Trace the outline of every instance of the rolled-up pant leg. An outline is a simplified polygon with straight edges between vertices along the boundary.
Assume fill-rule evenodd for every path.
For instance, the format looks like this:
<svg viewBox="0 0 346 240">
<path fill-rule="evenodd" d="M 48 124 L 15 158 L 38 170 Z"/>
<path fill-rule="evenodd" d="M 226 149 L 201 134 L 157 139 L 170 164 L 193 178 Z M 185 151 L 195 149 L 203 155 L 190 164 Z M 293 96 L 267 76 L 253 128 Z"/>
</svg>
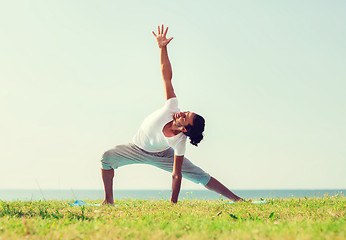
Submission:
<svg viewBox="0 0 346 240">
<path fill-rule="evenodd" d="M 125 145 L 119 145 L 112 149 L 105 152 L 101 160 L 102 165 L 102 169 L 116 169 L 122 166 L 132 164 L 147 164 L 152 165 L 164 170 L 172 173 L 173 169 L 174 159 L 174 150 L 170 148 L 162 152 L 154 153 L 147 152 L 141 149 L 135 145 L 130 143 Z M 195 165 L 189 160 L 186 158 L 184 158 L 182 169 L 182 176 L 198 184 L 199 182 L 205 186 L 210 180 L 210 175 Z"/>
</svg>

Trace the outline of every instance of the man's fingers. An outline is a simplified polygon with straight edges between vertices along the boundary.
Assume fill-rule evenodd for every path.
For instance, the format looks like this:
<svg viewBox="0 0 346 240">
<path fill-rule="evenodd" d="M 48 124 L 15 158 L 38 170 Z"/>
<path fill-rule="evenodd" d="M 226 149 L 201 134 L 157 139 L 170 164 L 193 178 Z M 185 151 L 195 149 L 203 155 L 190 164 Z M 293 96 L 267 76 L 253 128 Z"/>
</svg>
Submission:
<svg viewBox="0 0 346 240">
<path fill-rule="evenodd" d="M 168 43 L 167 44 L 174 38 L 172 37 L 168 39 Z"/>
<path fill-rule="evenodd" d="M 168 30 L 168 27 L 167 27 L 163 35 L 165 38 Z"/>
<path fill-rule="evenodd" d="M 156 35 L 155 33 L 153 30 L 152 33 L 153 33 L 155 37 L 157 37 L 157 35 L 164 35 L 162 36 L 165 37 L 166 37 L 166 35 L 168 31 L 168 27 L 167 26 L 165 30 L 164 31 L 164 26 L 162 23 L 161 27 L 159 24 L 158 29 L 158 34 Z M 173 39 L 174 38 L 170 38 L 169 41 Z"/>
</svg>

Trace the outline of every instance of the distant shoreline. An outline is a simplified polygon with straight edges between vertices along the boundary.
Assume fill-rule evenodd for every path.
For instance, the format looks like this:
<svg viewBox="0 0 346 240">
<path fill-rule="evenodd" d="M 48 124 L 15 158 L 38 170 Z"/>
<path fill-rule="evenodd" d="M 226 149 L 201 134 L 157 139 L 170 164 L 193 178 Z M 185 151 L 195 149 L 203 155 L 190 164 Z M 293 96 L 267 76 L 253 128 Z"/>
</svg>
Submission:
<svg viewBox="0 0 346 240">
<path fill-rule="evenodd" d="M 71 200 L 75 199 L 92 200 L 99 200 L 104 198 L 104 191 L 100 189 L 89 190 L 85 189 L 66 189 L 62 190 L 52 189 L 0 189 L 0 200 L 4 201 L 29 200 Z M 298 198 L 311 197 L 319 197 L 339 195 L 343 195 L 346 190 L 344 189 L 281 189 L 265 190 L 232 190 L 239 196 L 250 199 L 256 199 L 265 198 L 269 199 L 286 198 L 294 197 Z M 151 190 L 120 190 L 114 189 L 114 195 L 115 199 L 144 199 L 148 200 L 153 199 L 159 200 L 168 199 L 172 191 L 168 189 L 158 190 L 155 189 Z M 218 194 L 207 190 L 195 190 L 181 190 L 179 197 L 179 199 L 202 200 L 212 200 L 225 199 Z"/>
</svg>

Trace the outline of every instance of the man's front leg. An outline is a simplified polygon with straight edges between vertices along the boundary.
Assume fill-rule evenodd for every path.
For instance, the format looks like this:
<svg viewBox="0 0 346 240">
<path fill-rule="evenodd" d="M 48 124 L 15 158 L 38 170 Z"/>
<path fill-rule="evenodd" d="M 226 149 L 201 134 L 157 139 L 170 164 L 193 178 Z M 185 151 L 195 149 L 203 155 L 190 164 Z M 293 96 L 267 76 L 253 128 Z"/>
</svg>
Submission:
<svg viewBox="0 0 346 240">
<path fill-rule="evenodd" d="M 105 195 L 105 199 L 102 204 L 107 204 L 114 205 L 113 192 L 113 183 L 114 173 L 114 169 L 107 170 L 101 169 L 102 177 L 104 185 Z"/>
</svg>

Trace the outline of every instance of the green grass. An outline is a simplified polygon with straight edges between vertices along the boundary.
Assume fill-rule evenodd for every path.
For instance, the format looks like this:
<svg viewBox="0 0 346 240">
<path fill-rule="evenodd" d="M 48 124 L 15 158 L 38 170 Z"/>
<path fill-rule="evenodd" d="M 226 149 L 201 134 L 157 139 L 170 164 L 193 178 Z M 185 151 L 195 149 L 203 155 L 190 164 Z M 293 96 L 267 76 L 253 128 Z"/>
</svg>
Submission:
<svg viewBox="0 0 346 240">
<path fill-rule="evenodd" d="M 173 205 L 168 201 L 162 200 L 158 201 L 138 200 L 122 200 L 115 202 L 119 207 L 100 206 L 72 207 L 65 201 L 28 201 L 0 202 L 0 239 L 110 239 L 237 239 L 346 239 L 345 228 L 345 197 L 340 195 L 317 198 L 309 198 L 269 199 L 266 204 L 237 203 L 233 204 L 221 204 L 225 201 L 181 200 L 177 205 Z M 101 201 L 90 201 L 95 204 Z"/>
</svg>

